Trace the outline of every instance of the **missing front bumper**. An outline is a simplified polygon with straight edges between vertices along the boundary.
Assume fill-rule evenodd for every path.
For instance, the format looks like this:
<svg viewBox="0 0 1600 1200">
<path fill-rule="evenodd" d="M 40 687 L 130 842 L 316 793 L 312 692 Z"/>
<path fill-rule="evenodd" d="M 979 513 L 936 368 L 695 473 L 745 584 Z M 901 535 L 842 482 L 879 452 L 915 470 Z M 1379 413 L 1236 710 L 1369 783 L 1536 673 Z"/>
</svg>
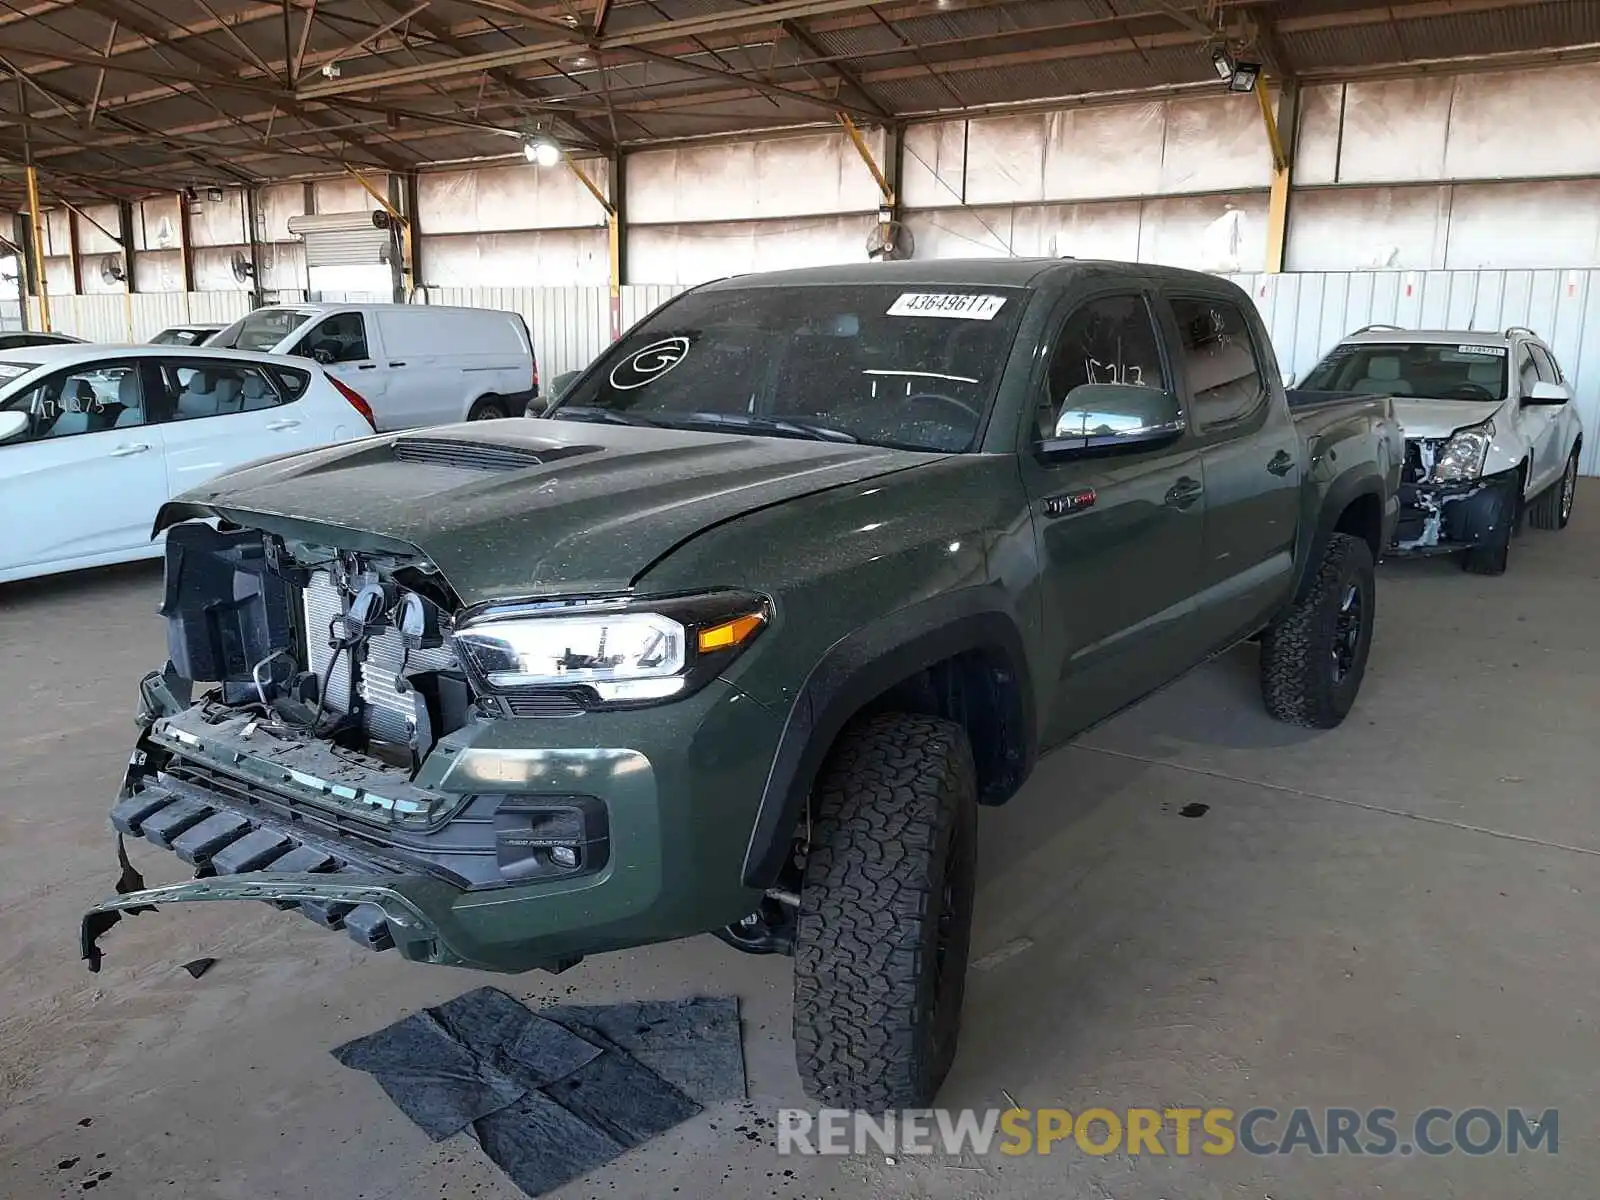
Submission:
<svg viewBox="0 0 1600 1200">
<path fill-rule="evenodd" d="M 1391 555 L 1425 555 L 1455 553 L 1484 545 L 1493 545 L 1510 535 L 1520 500 L 1520 471 L 1513 470 L 1462 483 L 1403 483 L 1399 489 L 1401 512 L 1390 546 Z"/>
</svg>

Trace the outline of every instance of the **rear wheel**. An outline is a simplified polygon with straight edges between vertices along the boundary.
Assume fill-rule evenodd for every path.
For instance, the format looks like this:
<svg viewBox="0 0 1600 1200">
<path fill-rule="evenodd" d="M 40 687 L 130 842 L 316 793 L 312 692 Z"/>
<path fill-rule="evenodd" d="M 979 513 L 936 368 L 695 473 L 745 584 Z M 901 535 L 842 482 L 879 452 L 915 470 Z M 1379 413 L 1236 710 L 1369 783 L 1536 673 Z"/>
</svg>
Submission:
<svg viewBox="0 0 1600 1200">
<path fill-rule="evenodd" d="M 971 748 L 964 730 L 953 722 L 929 716 L 888 713 L 869 718 L 843 733 L 819 781 L 796 928 L 794 1030 L 798 1070 L 808 1095 L 827 1106 L 877 1111 L 930 1105 L 954 1058 L 964 989 L 975 885 L 976 782 Z"/>
<path fill-rule="evenodd" d="M 490 396 L 481 398 L 475 402 L 468 414 L 468 421 L 504 419 L 509 415 L 503 400 L 497 396 Z"/>
<path fill-rule="evenodd" d="M 1374 563 L 1369 545 L 1358 537 L 1337 533 L 1331 535 L 1314 581 L 1307 594 L 1265 632 L 1261 642 L 1260 679 L 1264 702 L 1269 714 L 1280 721 L 1315 728 L 1331 728 L 1340 724 L 1352 707 L 1363 678 L 1371 641 L 1375 611 Z"/>
<path fill-rule="evenodd" d="M 1576 482 L 1578 476 L 1579 454 L 1578 448 L 1574 447 L 1558 482 L 1544 491 L 1530 508 L 1530 519 L 1535 528 L 1546 530 L 1563 530 L 1569 522 L 1575 498 Z"/>
</svg>

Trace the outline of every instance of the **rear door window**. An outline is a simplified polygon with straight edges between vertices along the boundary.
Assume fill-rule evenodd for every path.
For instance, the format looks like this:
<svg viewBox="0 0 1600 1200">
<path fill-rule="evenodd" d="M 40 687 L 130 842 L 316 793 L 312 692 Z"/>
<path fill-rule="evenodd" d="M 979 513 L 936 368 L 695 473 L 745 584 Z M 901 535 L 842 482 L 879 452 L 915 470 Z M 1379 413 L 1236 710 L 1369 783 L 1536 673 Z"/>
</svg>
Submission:
<svg viewBox="0 0 1600 1200">
<path fill-rule="evenodd" d="M 1242 423 L 1259 414 L 1265 408 L 1269 394 L 1257 351 L 1245 317 L 1237 305 L 1220 299 L 1176 297 L 1170 301 L 1179 332 L 1179 367 L 1188 385 L 1193 412 L 1201 429 Z"/>
<path fill-rule="evenodd" d="M 163 387 L 161 420 L 182 421 L 258 411 L 278 406 L 286 400 L 271 372 L 257 365 L 226 360 L 185 359 L 164 359 L 159 362 L 159 374 Z"/>
</svg>

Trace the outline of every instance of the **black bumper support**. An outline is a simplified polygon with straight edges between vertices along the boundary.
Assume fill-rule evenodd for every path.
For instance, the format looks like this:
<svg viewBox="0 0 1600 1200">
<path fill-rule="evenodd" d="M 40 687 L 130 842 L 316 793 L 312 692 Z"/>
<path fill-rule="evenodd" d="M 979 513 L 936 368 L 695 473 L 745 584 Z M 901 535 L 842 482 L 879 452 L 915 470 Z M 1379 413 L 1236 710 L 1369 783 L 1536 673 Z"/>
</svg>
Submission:
<svg viewBox="0 0 1600 1200">
<path fill-rule="evenodd" d="M 1391 543 L 1392 554 L 1438 554 L 1462 551 L 1481 545 L 1492 545 L 1508 535 L 1515 521 L 1520 500 L 1521 475 L 1517 468 L 1473 481 L 1457 483 L 1402 483 L 1399 489 L 1401 512 Z"/>
</svg>

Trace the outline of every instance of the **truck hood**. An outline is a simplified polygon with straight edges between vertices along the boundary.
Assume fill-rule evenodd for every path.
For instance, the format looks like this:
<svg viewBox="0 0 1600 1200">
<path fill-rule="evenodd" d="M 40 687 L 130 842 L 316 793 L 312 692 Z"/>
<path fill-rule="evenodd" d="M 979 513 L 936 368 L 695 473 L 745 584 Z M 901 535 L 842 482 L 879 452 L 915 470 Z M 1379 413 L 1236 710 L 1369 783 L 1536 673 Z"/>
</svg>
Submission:
<svg viewBox="0 0 1600 1200">
<path fill-rule="evenodd" d="M 1443 400 L 1394 396 L 1394 410 L 1407 438 L 1444 438 L 1463 428 L 1480 424 L 1493 416 L 1501 408 L 1501 401 L 1477 401 Z"/>
<path fill-rule="evenodd" d="M 623 591 L 657 560 L 702 530 L 764 507 L 929 462 L 945 455 L 853 444 L 601 424 L 512 418 L 386 435 L 265 461 L 218 478 L 168 504 L 157 519 L 157 531 L 189 517 L 218 515 L 242 525 L 354 549 L 414 549 L 433 560 L 465 604 L 553 594 L 588 594 Z"/>
</svg>

